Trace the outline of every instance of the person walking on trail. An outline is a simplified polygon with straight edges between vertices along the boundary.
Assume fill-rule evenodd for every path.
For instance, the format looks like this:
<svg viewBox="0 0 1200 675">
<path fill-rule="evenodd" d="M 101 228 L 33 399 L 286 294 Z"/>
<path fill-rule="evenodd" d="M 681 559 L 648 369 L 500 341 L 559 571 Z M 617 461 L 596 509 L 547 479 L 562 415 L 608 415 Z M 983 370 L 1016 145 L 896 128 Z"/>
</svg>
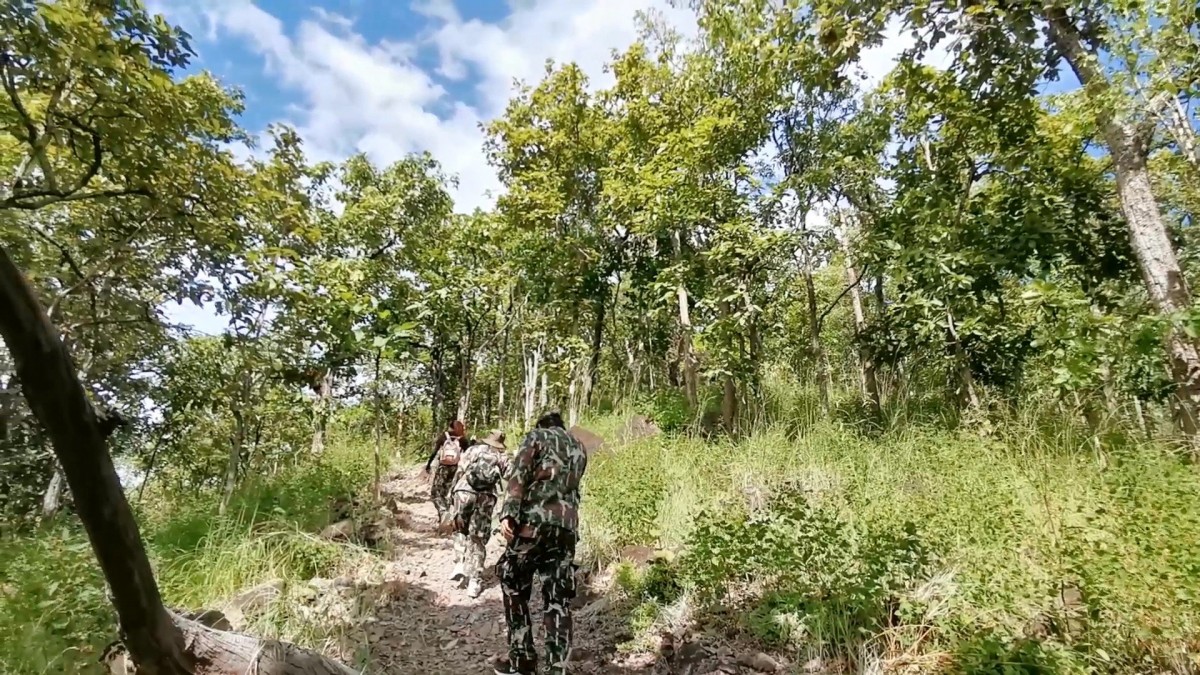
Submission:
<svg viewBox="0 0 1200 675">
<path fill-rule="evenodd" d="M 431 499 L 437 511 L 439 523 L 444 522 L 450 509 L 450 491 L 461 455 L 468 447 L 465 426 L 461 420 L 455 420 L 434 440 L 433 449 L 423 470 L 428 475 L 435 458 L 439 461 L 431 481 Z"/>
<path fill-rule="evenodd" d="M 467 595 L 476 599 L 482 592 L 481 576 L 486 555 L 486 545 L 492 533 L 492 519 L 497 500 L 497 490 L 508 467 L 504 432 L 495 429 L 488 436 L 469 448 L 460 460 L 453 486 L 453 510 L 455 565 L 451 578 L 455 581 L 468 580 Z"/>
<path fill-rule="evenodd" d="M 574 560 L 579 522 L 580 486 L 587 464 L 587 455 L 583 446 L 567 432 L 560 414 L 556 411 L 544 414 L 522 441 L 510 467 L 506 499 L 500 514 L 501 531 L 508 543 L 496 567 L 502 588 L 508 639 L 508 656 L 497 660 L 494 671 L 497 675 L 565 675 L 570 658 L 572 631 L 571 603 L 575 596 Z M 534 577 L 540 581 L 543 595 L 544 658 L 540 672 L 534 642 L 529 604 Z"/>
</svg>

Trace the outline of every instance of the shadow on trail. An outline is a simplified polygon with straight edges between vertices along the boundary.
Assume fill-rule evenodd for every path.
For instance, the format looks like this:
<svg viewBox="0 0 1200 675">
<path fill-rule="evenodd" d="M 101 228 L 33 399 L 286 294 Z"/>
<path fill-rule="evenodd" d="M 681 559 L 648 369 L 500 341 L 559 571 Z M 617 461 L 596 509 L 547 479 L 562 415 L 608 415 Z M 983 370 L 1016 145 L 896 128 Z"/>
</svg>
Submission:
<svg viewBox="0 0 1200 675">
<path fill-rule="evenodd" d="M 379 612 L 375 622 L 369 629 L 367 672 L 392 675 L 421 673 L 431 675 L 468 675 L 492 673 L 492 658 L 506 653 L 506 631 L 501 600 L 494 598 L 472 602 L 462 589 L 456 598 L 448 598 L 417 583 L 405 583 L 395 594 L 389 605 Z M 585 618 L 576 624 L 576 647 L 570 671 L 574 675 L 629 675 L 651 673 L 649 668 L 623 666 L 610 663 L 616 651 L 615 645 L 592 643 L 596 626 Z M 541 604 L 539 589 L 535 589 L 531 607 L 535 615 L 537 640 L 540 652 L 542 635 L 540 626 Z M 496 583 L 494 574 L 484 581 L 492 586 Z"/>
</svg>

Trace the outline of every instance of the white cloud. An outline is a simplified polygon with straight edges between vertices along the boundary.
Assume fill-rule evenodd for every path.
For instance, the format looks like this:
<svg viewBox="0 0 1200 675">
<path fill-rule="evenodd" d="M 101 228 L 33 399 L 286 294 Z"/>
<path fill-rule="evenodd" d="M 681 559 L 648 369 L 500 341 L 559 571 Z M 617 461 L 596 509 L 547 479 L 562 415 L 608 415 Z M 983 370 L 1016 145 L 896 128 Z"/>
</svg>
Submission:
<svg viewBox="0 0 1200 675">
<path fill-rule="evenodd" d="M 419 0 L 414 8 L 431 22 L 427 29 L 408 42 L 382 41 L 369 44 L 344 17 L 316 10 L 291 31 L 277 18 L 247 0 L 218 0 L 199 5 L 176 2 L 151 6 L 209 38 L 238 38 L 263 57 L 267 73 L 299 97 L 284 121 L 297 127 L 314 158 L 340 159 L 355 151 L 365 151 L 379 162 L 391 162 L 409 152 L 428 150 L 460 181 L 454 197 L 459 211 L 490 206 L 499 184 L 484 155 L 481 124 L 501 113 L 511 94 L 514 78 L 532 83 L 541 77 L 546 60 L 577 63 L 598 87 L 609 82 L 603 68 L 613 50 L 627 47 L 637 36 L 636 12 L 643 10 L 661 11 L 669 23 L 688 33 L 694 32 L 694 20 L 688 11 L 669 7 L 667 0 L 537 0 L 515 3 L 510 14 L 498 24 L 463 18 L 450 0 Z M 473 101 L 454 101 L 438 80 L 475 80 Z M 430 73 L 414 62 L 421 49 L 436 53 L 438 66 Z"/>
<path fill-rule="evenodd" d="M 612 82 L 604 67 L 614 49 L 625 49 L 637 36 L 636 15 L 644 10 L 659 13 L 668 24 L 688 36 L 696 33 L 695 19 L 689 10 L 671 6 L 667 0 L 526 0 L 510 3 L 511 13 L 498 23 L 464 18 L 451 0 L 416 0 L 413 8 L 430 22 L 425 29 L 407 41 L 367 42 L 347 18 L 316 9 L 289 31 L 281 20 L 247 0 L 192 1 L 154 7 L 196 31 L 203 28 L 211 38 L 238 38 L 263 58 L 265 71 L 298 97 L 282 121 L 297 127 L 314 158 L 335 160 L 363 150 L 380 163 L 392 162 L 409 152 L 428 150 L 460 181 L 454 195 L 458 211 L 490 206 L 500 185 L 484 155 L 481 124 L 500 114 L 512 93 L 514 79 L 532 83 L 541 78 L 547 59 L 578 64 L 597 89 Z M 865 54 L 862 65 L 870 80 L 879 81 L 910 41 L 897 27 L 890 30 L 885 44 Z M 472 101 L 454 100 L 440 81 L 473 82 Z M 437 55 L 437 65 L 429 71 L 421 67 L 415 57 L 423 51 Z"/>
</svg>

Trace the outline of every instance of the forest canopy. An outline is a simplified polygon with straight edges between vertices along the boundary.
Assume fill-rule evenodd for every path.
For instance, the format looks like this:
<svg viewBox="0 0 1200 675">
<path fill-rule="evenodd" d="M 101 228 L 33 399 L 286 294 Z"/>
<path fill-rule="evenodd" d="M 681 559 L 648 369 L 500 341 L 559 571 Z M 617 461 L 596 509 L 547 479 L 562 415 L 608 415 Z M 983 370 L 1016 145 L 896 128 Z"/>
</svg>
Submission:
<svg viewBox="0 0 1200 675">
<path fill-rule="evenodd" d="M 461 214 L 451 199 L 452 176 L 427 152 L 382 165 L 363 153 L 334 162 L 314 162 L 297 130 L 277 124 L 249 160 L 233 148 L 251 137 L 238 118 L 248 103 L 240 91 L 195 68 L 191 35 L 132 0 L 18 0 L 0 8 L 0 284 L 24 282 L 58 335 L 97 420 L 115 419 L 106 442 L 129 487 L 170 495 L 208 494 L 221 516 L 254 481 L 305 466 L 329 451 L 333 423 L 372 443 L 376 488 L 395 446 L 424 445 L 451 418 L 475 428 L 526 427 L 546 407 L 560 407 L 571 424 L 616 410 L 648 413 L 660 428 L 735 444 L 773 427 L 793 436 L 827 423 L 873 439 L 927 428 L 990 435 L 1014 418 L 1073 428 L 1087 440 L 1071 452 L 1106 452 L 1124 442 L 1146 443 L 1156 455 L 1184 465 L 1200 451 L 1200 314 L 1192 289 L 1200 275 L 1200 244 L 1193 229 L 1200 206 L 1200 12 L 1187 0 L 929 3 L 921 0 L 692 0 L 700 32 L 688 40 L 648 14 L 638 41 L 610 57 L 611 82 L 597 87 L 575 63 L 548 63 L 540 81 L 520 83 L 502 114 L 485 125 L 486 155 L 504 187 L 493 207 Z M 18 348 L 0 349 L 0 514 L 7 532 L 24 534 L 71 502 L 56 445 L 18 372 Z M 897 25 L 914 40 L 881 82 L 861 77 L 861 56 Z M 229 321 L 221 335 L 201 335 L 170 320 L 170 306 L 202 305 Z M 786 405 L 806 396 L 808 418 Z"/>
</svg>

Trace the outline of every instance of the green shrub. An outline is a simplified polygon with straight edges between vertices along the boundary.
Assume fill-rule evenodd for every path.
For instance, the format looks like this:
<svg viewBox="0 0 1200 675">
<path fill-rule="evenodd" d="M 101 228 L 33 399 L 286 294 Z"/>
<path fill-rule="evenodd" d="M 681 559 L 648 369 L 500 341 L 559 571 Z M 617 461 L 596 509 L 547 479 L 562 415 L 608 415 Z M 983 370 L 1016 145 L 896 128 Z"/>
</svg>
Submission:
<svg viewBox="0 0 1200 675">
<path fill-rule="evenodd" d="M 641 601 L 647 601 L 662 604 L 668 604 L 678 599 L 682 593 L 683 589 L 679 579 L 679 571 L 677 566 L 664 557 L 659 556 L 652 559 L 643 569 L 626 562 L 619 564 L 615 573 L 615 584 L 628 596 Z"/>
<path fill-rule="evenodd" d="M 674 433 L 686 427 L 693 417 L 684 393 L 677 389 L 664 389 L 651 394 L 638 397 L 635 408 L 651 420 L 665 433 Z"/>
<path fill-rule="evenodd" d="M 613 540 L 607 544 L 609 548 L 654 543 L 658 538 L 657 518 L 665 493 L 666 485 L 663 468 L 662 448 L 655 439 L 649 439 L 621 449 L 619 454 L 605 453 L 596 458 L 588 467 L 582 508 L 584 520 L 595 519 L 603 523 L 610 533 Z"/>
<path fill-rule="evenodd" d="M 365 553 L 354 547 L 334 544 L 312 535 L 329 522 L 331 502 L 368 490 L 372 474 L 371 445 L 331 442 L 322 458 L 285 469 L 276 475 L 248 482 L 232 501 L 228 516 L 218 518 L 216 494 L 159 495 L 138 507 L 139 521 L 163 596 L 168 605 L 191 609 L 207 607 L 249 587 L 275 579 L 296 583 L 316 576 L 331 577 Z M 103 579 L 87 538 L 72 516 L 67 516 L 55 527 L 0 538 L 0 674 L 71 675 L 101 673 L 97 659 L 103 646 L 115 638 L 115 614 L 105 595 Z M 323 635 L 289 635 L 287 611 L 269 618 L 276 623 L 255 628 L 316 647 Z"/>
<path fill-rule="evenodd" d="M 762 511 L 749 515 L 735 508 L 704 516 L 693 531 L 680 564 L 683 579 L 704 600 L 720 599 L 731 589 L 748 587 L 758 595 L 748 617 L 750 628 L 762 638 L 775 643 L 843 644 L 859 635 L 876 633 L 888 625 L 900 606 L 900 598 L 929 573 L 931 556 L 912 523 L 905 523 L 899 530 L 858 526 L 844 520 L 829 507 L 811 504 L 801 496 L 785 495 L 770 502 Z"/>
<path fill-rule="evenodd" d="M 75 526 L 56 526 L 23 537 L 0 540 L 0 635 L 0 672 L 17 674 L 40 673 L 70 674 L 98 672 L 97 658 L 104 645 L 113 638 L 115 614 L 105 596 L 103 579 L 90 546 L 81 529 Z"/>
</svg>

